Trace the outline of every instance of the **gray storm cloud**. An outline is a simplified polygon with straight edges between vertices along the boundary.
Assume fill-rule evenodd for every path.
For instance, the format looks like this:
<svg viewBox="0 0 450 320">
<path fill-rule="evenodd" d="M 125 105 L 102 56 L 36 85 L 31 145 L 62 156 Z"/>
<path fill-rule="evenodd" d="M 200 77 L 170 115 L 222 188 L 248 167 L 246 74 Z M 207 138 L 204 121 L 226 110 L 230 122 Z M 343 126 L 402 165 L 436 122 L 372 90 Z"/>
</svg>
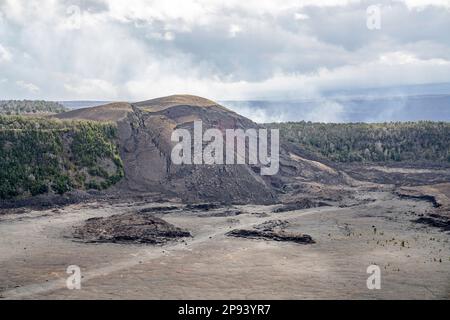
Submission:
<svg viewBox="0 0 450 320">
<path fill-rule="evenodd" d="M 377 1 L 381 9 L 382 26 L 380 30 L 368 30 L 366 26 L 366 9 L 373 1 L 226 1 L 154 1 L 82 0 L 74 1 L 0 0 L 0 98 L 136 100 L 176 93 L 191 93 L 219 100 L 246 99 L 289 99 L 322 98 L 322 91 L 426 83 L 450 82 L 450 41 L 446 33 L 450 28 L 450 1 Z M 330 117 L 329 121 L 339 120 L 339 103 L 324 100 Z M 268 118 L 261 110 L 260 119 Z M 313 112 L 310 119 L 317 119 Z"/>
</svg>

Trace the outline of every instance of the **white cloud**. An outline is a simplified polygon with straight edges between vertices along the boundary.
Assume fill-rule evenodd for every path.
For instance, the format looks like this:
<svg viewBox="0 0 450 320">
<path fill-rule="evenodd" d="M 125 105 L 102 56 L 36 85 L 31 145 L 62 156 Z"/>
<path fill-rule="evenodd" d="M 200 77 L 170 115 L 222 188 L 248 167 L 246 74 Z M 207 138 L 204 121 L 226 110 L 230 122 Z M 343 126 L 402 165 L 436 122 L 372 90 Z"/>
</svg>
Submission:
<svg viewBox="0 0 450 320">
<path fill-rule="evenodd" d="M 74 99 L 137 100 L 176 93 L 191 93 L 216 99 L 297 98 L 320 97 L 320 91 L 335 89 L 440 82 L 450 82 L 449 71 L 450 42 L 446 33 L 450 24 L 450 11 L 436 9 L 436 6 L 447 7 L 450 1 L 426 0 L 389 2 L 389 9 L 383 15 L 383 26 L 380 31 L 368 33 L 365 23 L 366 1 L 348 0 L 314 1 L 232 0 L 225 2 L 217 0 L 176 1 L 114 0 L 108 1 L 100 0 L 80 1 L 80 12 L 70 10 L 73 1 L 37 0 L 0 0 L 0 12 L 6 13 L 0 21 L 0 62 L 2 66 L 2 76 L 10 80 L 1 85 L 0 97 L 26 98 L 28 91 L 45 99 Z M 415 8 L 427 8 L 417 13 Z M 413 29 L 418 21 L 419 30 Z M 265 118 L 262 112 L 258 117 Z"/>
<path fill-rule="evenodd" d="M 1 44 L 0 45 L 0 63 L 5 62 L 10 62 L 12 60 L 12 56 L 10 52 Z"/>
<path fill-rule="evenodd" d="M 295 13 L 294 15 L 294 19 L 297 20 L 305 20 L 309 19 L 309 16 L 307 14 L 301 13 Z"/>
<path fill-rule="evenodd" d="M 345 109 L 343 105 L 335 101 L 323 99 L 319 99 L 317 105 L 309 112 L 302 116 L 305 121 L 318 122 L 332 123 L 336 123 L 343 122 L 343 117 Z"/>
<path fill-rule="evenodd" d="M 233 110 L 243 116 L 257 123 L 283 122 L 289 121 L 288 115 L 281 112 L 274 114 L 268 110 L 267 110 L 253 106 L 242 106 L 242 105 L 238 107 L 226 106 L 230 109 Z"/>
<path fill-rule="evenodd" d="M 423 9 L 428 6 L 434 6 L 439 7 L 450 8 L 450 1 L 448 0 L 393 0 L 398 2 L 402 2 L 410 9 L 419 9 L 419 10 Z"/>
<path fill-rule="evenodd" d="M 107 97 L 112 100 L 118 98 L 117 92 L 117 88 L 113 85 L 105 80 L 97 79 L 82 79 L 65 83 L 64 86 L 67 90 L 67 91 L 80 99 L 91 99 L 94 97 L 98 97 L 95 99 L 102 99 L 103 97 Z"/>
<path fill-rule="evenodd" d="M 229 36 L 233 38 L 234 37 L 241 32 L 242 32 L 242 28 L 238 25 L 236 24 L 232 24 L 229 29 Z"/>
<path fill-rule="evenodd" d="M 17 82 L 16 80 L 16 85 L 23 89 L 24 89 L 31 93 L 38 93 L 40 90 L 41 89 L 37 86 L 35 84 L 20 80 L 18 80 Z"/>
<path fill-rule="evenodd" d="M 175 39 L 175 35 L 171 32 L 165 32 L 164 35 L 164 39 L 167 41 L 171 41 Z"/>
</svg>

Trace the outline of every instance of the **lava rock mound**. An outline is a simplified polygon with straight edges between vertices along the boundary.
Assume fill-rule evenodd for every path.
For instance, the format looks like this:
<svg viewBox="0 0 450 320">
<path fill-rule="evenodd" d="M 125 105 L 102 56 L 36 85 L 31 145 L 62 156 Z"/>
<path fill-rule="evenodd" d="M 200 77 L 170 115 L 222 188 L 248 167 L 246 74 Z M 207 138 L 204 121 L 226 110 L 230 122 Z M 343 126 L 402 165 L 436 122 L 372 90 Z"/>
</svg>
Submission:
<svg viewBox="0 0 450 320">
<path fill-rule="evenodd" d="M 179 228 L 159 218 L 148 215 L 143 215 L 131 213 L 116 215 L 104 218 L 93 218 L 86 220 L 83 225 L 74 228 L 73 235 L 75 239 L 90 243 L 135 243 L 158 244 L 163 244 L 181 238 L 191 236 L 190 232 Z"/>
<path fill-rule="evenodd" d="M 314 244 L 315 242 L 310 235 L 304 234 L 299 234 L 285 231 L 289 224 L 289 221 L 276 220 L 272 220 L 256 226 L 252 229 L 236 229 L 229 232 L 225 235 L 232 237 L 235 237 L 251 239 L 259 239 L 275 241 L 288 242 L 292 242 L 300 244 Z"/>
</svg>

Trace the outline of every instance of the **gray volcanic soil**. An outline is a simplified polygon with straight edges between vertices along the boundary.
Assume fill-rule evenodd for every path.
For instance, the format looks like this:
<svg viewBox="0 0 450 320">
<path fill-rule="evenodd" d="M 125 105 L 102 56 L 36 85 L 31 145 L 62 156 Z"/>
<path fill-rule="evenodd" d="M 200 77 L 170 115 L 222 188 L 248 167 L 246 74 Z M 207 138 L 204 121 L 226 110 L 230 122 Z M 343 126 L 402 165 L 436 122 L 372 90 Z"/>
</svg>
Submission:
<svg viewBox="0 0 450 320">
<path fill-rule="evenodd" d="M 36 211 L 20 214 L 8 214 L 0 216 L 0 293 L 3 298 L 38 299 L 234 299 L 298 299 L 302 298 L 349 299 L 450 299 L 450 234 L 413 221 L 434 211 L 430 202 L 411 199 L 401 199 L 389 192 L 370 192 L 366 189 L 354 188 L 354 196 L 361 204 L 342 208 L 334 206 L 295 210 L 275 213 L 277 206 L 247 205 L 221 208 L 213 207 L 206 211 L 199 208 L 191 208 L 175 203 L 148 204 L 135 202 L 110 204 L 96 203 L 71 205 L 57 210 Z M 193 237 L 169 242 L 164 245 L 97 243 L 85 244 L 73 240 L 73 227 L 83 225 L 85 219 L 137 212 L 143 210 L 191 233 Z M 230 237 L 225 234 L 236 229 L 256 230 L 273 220 L 286 221 L 278 226 L 290 233 L 310 235 L 316 243 L 310 244 Z M 65 286 L 68 265 L 77 265 L 81 267 L 83 277 L 81 290 L 70 291 Z M 381 267 L 381 290 L 368 290 L 366 269 L 371 263 Z M 231 217 L 220 213 L 230 210 L 242 212 Z"/>
</svg>

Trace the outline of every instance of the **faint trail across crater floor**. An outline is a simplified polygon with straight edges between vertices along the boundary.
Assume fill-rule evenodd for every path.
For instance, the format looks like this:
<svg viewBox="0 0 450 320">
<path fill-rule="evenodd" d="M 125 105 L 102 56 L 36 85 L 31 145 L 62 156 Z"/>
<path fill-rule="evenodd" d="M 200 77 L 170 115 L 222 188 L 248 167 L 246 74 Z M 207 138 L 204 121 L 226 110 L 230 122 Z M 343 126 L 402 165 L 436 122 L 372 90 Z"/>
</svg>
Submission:
<svg viewBox="0 0 450 320">
<path fill-rule="evenodd" d="M 193 250 L 199 245 L 205 242 L 210 241 L 217 237 L 224 237 L 226 233 L 230 230 L 228 225 L 219 227 L 206 234 L 194 237 L 193 239 L 187 239 L 183 242 L 173 244 L 169 244 L 158 248 L 153 247 L 140 249 L 133 253 L 131 257 L 125 260 L 112 261 L 103 266 L 84 270 L 82 282 L 85 282 L 100 276 L 106 276 L 111 273 L 130 268 L 143 263 L 166 256 L 176 255 L 176 252 Z M 6 291 L 0 293 L 0 297 L 8 299 L 22 299 L 57 290 L 66 288 L 66 278 L 42 283 L 32 284 Z M 311 209 L 305 210 L 301 212 L 295 211 L 273 214 L 263 218 L 248 216 L 242 219 L 240 223 L 233 226 L 233 228 L 238 228 L 242 229 L 251 228 L 262 223 L 269 221 L 275 218 L 280 219 L 298 218 L 319 213 L 332 212 L 343 210 L 342 208 L 328 207 L 327 208 Z"/>
</svg>

